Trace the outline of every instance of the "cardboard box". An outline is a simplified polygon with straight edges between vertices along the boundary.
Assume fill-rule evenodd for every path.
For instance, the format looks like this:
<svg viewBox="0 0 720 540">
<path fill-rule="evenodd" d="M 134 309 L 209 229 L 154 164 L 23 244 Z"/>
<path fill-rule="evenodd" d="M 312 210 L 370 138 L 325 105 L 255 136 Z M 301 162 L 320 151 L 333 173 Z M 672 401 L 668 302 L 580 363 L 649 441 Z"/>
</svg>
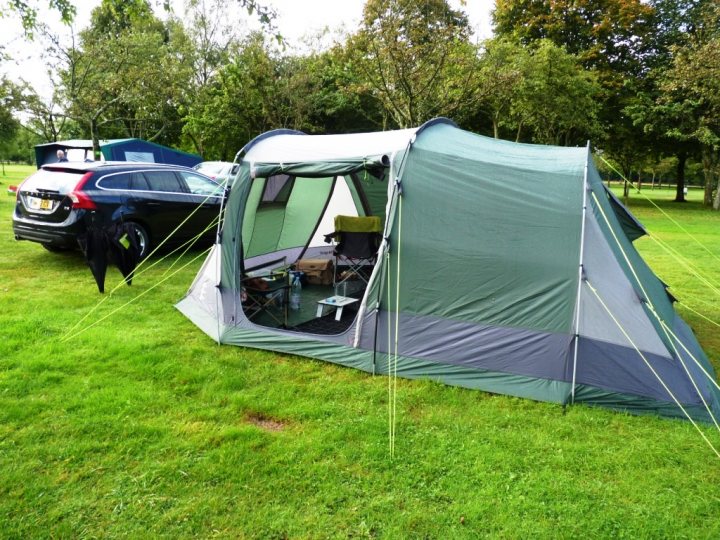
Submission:
<svg viewBox="0 0 720 540">
<path fill-rule="evenodd" d="M 329 285 L 333 284 L 334 265 L 332 260 L 324 259 L 302 259 L 297 261 L 296 265 L 296 269 L 304 273 L 309 284 L 322 285 Z"/>
</svg>

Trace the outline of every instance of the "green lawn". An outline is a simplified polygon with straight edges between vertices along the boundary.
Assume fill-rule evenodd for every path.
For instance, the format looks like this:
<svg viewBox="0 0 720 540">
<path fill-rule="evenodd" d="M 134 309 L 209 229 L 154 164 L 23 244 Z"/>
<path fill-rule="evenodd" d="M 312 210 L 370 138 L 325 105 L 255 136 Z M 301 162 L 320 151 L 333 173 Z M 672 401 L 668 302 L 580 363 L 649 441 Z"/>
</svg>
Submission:
<svg viewBox="0 0 720 540">
<path fill-rule="evenodd" d="M 10 180 L 0 177 L 0 487 L 0 538 L 64 537 L 409 538 L 716 538 L 720 536 L 720 462 L 688 422 L 633 416 L 581 406 L 568 408 L 419 381 L 399 381 L 396 458 L 388 459 L 387 379 L 308 359 L 215 344 L 172 307 L 189 286 L 200 260 L 116 315 L 67 343 L 59 338 L 102 299 L 80 254 L 50 254 L 36 244 L 14 241 L 10 224 L 14 199 L 3 194 Z M 716 321 L 720 319 L 720 303 L 646 237 L 636 243 L 679 298 Z M 684 236 L 654 208 L 633 193 L 630 206 L 657 236 L 688 256 L 704 273 L 716 278 L 717 260 Z M 648 191 L 662 207 L 716 254 L 720 253 L 720 215 L 702 210 L 697 202 L 678 205 L 667 202 L 669 192 Z M 170 266 L 169 260 L 137 278 L 133 287 L 122 287 L 96 310 L 96 319 L 153 286 Z M 716 327 L 691 313 L 684 313 L 717 367 L 720 363 L 720 341 Z M 114 269 L 106 280 L 110 288 L 121 279 Z M 720 448 L 720 434 L 708 430 L 712 442 Z M 11 172 L 21 178 L 29 168 Z"/>
</svg>

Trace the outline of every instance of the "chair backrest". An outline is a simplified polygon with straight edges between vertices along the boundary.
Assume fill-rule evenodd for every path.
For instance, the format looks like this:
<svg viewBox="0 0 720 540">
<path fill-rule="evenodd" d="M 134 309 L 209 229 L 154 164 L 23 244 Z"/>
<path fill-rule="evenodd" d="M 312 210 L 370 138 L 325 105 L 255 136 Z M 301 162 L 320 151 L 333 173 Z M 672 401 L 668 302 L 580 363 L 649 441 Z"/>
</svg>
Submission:
<svg viewBox="0 0 720 540">
<path fill-rule="evenodd" d="M 382 225 L 379 216 L 353 216 L 337 215 L 334 220 L 335 232 L 372 233 L 382 234 Z"/>
<path fill-rule="evenodd" d="M 369 259 L 375 256 L 379 247 L 382 229 L 380 218 L 376 216 L 347 216 L 339 215 L 335 217 L 335 231 L 334 235 L 338 243 L 335 249 L 335 254 L 353 258 L 364 259 Z"/>
</svg>

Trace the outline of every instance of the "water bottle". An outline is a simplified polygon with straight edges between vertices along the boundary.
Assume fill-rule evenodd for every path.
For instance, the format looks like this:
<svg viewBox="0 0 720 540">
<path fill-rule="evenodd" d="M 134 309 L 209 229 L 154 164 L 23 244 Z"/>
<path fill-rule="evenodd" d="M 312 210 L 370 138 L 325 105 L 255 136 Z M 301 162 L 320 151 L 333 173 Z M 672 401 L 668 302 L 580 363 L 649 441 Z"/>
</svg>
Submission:
<svg viewBox="0 0 720 540">
<path fill-rule="evenodd" d="M 300 310 L 300 300 L 302 287 L 301 285 L 300 272 L 290 272 L 290 294 L 289 305 L 290 309 L 295 310 Z"/>
</svg>

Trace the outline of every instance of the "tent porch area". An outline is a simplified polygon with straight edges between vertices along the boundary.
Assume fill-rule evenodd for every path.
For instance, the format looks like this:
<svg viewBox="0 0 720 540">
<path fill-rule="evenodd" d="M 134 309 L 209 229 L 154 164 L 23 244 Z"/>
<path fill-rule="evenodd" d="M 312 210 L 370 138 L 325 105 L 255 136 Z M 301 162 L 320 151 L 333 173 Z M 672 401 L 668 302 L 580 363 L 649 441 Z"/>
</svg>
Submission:
<svg viewBox="0 0 720 540">
<path fill-rule="evenodd" d="M 271 174 L 249 178 L 246 183 L 247 196 L 242 223 L 242 248 L 245 255 L 241 271 L 241 306 L 244 314 L 251 323 L 261 326 L 318 335 L 336 335 L 347 331 L 355 320 L 376 262 L 387 200 L 386 170 L 381 168 L 373 172 L 366 170 L 344 174 L 316 176 L 309 174 Z"/>
</svg>

